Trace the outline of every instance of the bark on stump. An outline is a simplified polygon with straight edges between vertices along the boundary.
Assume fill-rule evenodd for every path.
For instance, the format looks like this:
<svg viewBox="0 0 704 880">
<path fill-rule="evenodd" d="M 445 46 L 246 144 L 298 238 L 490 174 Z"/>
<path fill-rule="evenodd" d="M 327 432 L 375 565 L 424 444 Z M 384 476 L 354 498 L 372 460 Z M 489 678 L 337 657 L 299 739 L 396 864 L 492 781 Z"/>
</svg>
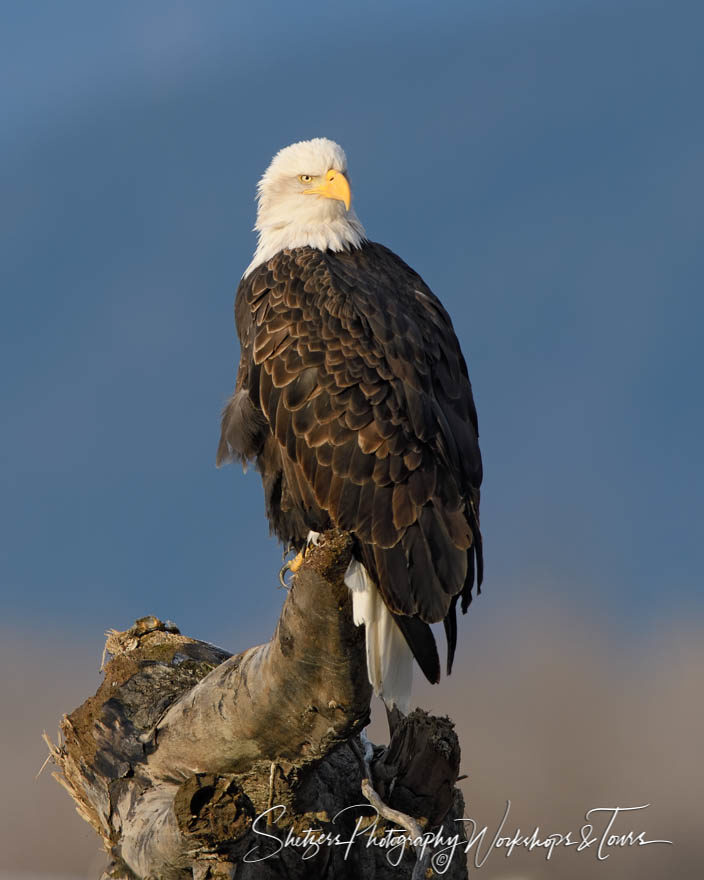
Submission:
<svg viewBox="0 0 704 880">
<path fill-rule="evenodd" d="M 451 722 L 416 710 L 396 727 L 388 747 L 371 747 L 360 735 L 368 721 L 371 689 L 367 679 L 363 628 L 353 626 L 350 595 L 342 579 L 351 555 L 351 537 L 333 530 L 311 549 L 289 592 L 272 641 L 234 656 L 214 646 L 181 635 L 177 628 L 152 617 L 141 618 L 129 631 L 108 633 L 106 676 L 97 693 L 61 721 L 63 744 L 49 746 L 61 773 L 54 774 L 75 800 L 77 811 L 101 836 L 111 861 L 102 878 L 170 880 L 268 880 L 272 878 L 374 878 L 378 880 L 442 876 L 456 880 L 468 876 L 461 843 L 448 866 L 428 859 L 440 849 L 428 847 L 421 862 L 411 844 L 388 846 L 390 834 L 409 835 L 392 820 L 398 810 L 415 830 L 463 836 L 463 796 L 455 786 L 461 751 Z M 361 792 L 371 764 L 371 799 L 379 796 L 389 817 L 380 816 Z M 308 833 L 311 829 L 352 844 L 331 845 Z"/>
</svg>

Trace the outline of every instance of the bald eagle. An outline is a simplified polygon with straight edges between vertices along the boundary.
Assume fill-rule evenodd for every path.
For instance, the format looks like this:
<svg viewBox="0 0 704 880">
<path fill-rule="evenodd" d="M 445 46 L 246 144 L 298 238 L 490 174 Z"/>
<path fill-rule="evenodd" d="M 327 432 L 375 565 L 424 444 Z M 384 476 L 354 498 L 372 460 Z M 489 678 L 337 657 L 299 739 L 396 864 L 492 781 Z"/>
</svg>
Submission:
<svg viewBox="0 0 704 880">
<path fill-rule="evenodd" d="M 440 681 L 440 662 L 430 624 L 443 621 L 447 639 L 447 672 L 451 671 L 457 638 L 456 605 L 466 612 L 475 582 L 480 590 L 483 566 L 478 512 L 482 471 L 476 412 L 466 365 L 449 316 L 422 278 L 386 247 L 369 241 L 352 208 L 345 153 L 335 142 L 320 138 L 287 146 L 276 155 L 258 184 L 258 247 L 237 289 L 234 315 L 241 348 L 235 391 L 223 410 L 217 463 L 255 461 L 262 479 L 270 528 L 286 546 L 304 552 L 308 541 L 324 530 L 336 526 L 354 535 L 354 556 L 344 578 L 352 593 L 354 622 L 365 625 L 368 675 L 374 689 L 388 706 L 408 711 L 414 656 L 430 683 Z"/>
</svg>

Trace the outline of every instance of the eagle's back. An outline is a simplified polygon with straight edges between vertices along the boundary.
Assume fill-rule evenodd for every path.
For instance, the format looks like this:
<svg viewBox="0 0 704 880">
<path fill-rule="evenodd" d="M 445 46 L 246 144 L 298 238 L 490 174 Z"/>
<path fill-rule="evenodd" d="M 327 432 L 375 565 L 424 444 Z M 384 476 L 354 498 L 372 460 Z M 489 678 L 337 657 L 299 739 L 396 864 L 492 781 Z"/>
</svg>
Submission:
<svg viewBox="0 0 704 880">
<path fill-rule="evenodd" d="M 428 677 L 438 679 L 437 656 L 428 623 L 445 620 L 451 662 L 456 640 L 455 605 L 461 595 L 463 610 L 469 605 L 476 567 L 481 584 L 482 559 L 478 512 L 482 472 L 476 413 L 466 366 L 448 314 L 417 273 L 385 247 L 366 241 L 361 248 L 334 254 L 305 247 L 279 253 L 240 282 L 235 309 L 242 354 L 235 393 L 225 409 L 218 458 L 255 459 L 262 476 L 271 528 L 286 545 L 301 546 L 310 528 L 318 531 L 333 525 L 354 533 L 359 554 Z"/>
</svg>

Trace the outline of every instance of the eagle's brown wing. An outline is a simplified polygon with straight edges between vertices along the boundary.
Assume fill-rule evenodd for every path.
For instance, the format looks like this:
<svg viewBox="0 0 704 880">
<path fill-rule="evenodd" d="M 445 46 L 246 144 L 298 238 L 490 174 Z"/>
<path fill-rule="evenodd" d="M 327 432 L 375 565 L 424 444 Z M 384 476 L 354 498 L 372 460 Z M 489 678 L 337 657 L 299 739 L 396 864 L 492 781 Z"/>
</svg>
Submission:
<svg viewBox="0 0 704 880">
<path fill-rule="evenodd" d="M 284 542 L 300 546 L 309 528 L 318 529 L 330 523 L 356 535 L 359 556 L 376 583 L 428 679 L 439 679 L 439 662 L 429 623 L 444 621 L 448 640 L 448 671 L 452 662 L 456 641 L 456 603 L 461 595 L 463 612 L 470 603 L 476 568 L 481 585 L 482 558 L 478 511 L 482 467 L 478 443 L 477 418 L 465 362 L 447 313 L 419 276 L 387 248 L 367 242 L 361 249 L 333 254 L 305 248 L 281 252 L 240 283 L 235 311 L 243 351 L 237 390 L 224 413 L 220 456 L 257 457 L 265 484 L 275 482 L 271 469 L 279 468 L 280 495 L 268 498 L 268 513 L 274 530 Z"/>
</svg>

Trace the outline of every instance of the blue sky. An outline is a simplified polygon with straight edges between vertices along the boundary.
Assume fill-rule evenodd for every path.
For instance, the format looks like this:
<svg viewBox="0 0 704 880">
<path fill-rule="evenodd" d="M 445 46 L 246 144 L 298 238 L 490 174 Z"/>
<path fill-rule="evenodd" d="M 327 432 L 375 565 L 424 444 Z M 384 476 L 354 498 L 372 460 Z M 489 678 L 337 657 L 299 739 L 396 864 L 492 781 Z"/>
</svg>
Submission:
<svg viewBox="0 0 704 880">
<path fill-rule="evenodd" d="M 625 634 L 683 609 L 701 615 L 701 354 L 704 204 L 701 6 L 684 2 L 475 2 L 460 3 L 152 4 L 25 3 L 7 12 L 1 37 L 0 160 L 3 319 L 0 328 L 3 429 L 0 439 L 0 576 L 5 620 L 21 630 L 27 621 L 74 635 L 128 624 L 146 612 L 174 619 L 193 635 L 237 648 L 269 636 L 282 599 L 275 586 L 281 551 L 268 533 L 258 475 L 214 467 L 220 409 L 232 387 L 238 354 L 231 313 L 236 284 L 253 251 L 254 189 L 274 151 L 300 138 L 324 135 L 340 141 L 348 153 L 357 210 L 371 237 L 392 247 L 421 273 L 451 312 L 475 388 L 486 474 L 482 511 L 487 555 L 486 590 L 465 631 L 527 599 L 601 608 L 605 624 Z"/>
</svg>

